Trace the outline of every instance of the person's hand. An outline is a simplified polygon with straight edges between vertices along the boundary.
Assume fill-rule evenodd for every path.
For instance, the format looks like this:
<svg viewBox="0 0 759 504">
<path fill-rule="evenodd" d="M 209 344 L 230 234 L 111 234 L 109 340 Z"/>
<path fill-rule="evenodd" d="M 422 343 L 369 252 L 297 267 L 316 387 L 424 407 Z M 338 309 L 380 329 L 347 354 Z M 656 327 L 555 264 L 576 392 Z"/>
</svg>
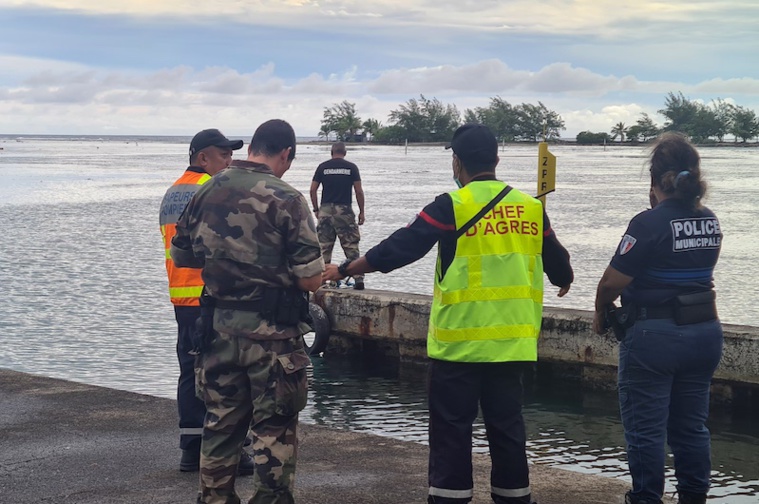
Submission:
<svg viewBox="0 0 759 504">
<path fill-rule="evenodd" d="M 566 295 L 570 289 L 571 285 L 572 284 L 568 284 L 565 286 L 560 287 L 560 289 L 557 295 L 558 297 L 562 297 Z"/>
<path fill-rule="evenodd" d="M 364 212 L 360 212 L 358 216 L 358 225 L 363 225 L 365 221 L 365 216 Z"/>
<path fill-rule="evenodd" d="M 335 282 L 344 278 L 338 271 L 338 266 L 334 264 L 330 263 L 325 266 L 325 270 L 322 274 L 322 283 L 329 281 L 335 281 Z"/>
<path fill-rule="evenodd" d="M 593 330 L 596 334 L 601 335 L 606 333 L 607 329 L 605 328 L 605 324 L 604 315 L 597 311 L 594 314 L 593 326 Z"/>
</svg>

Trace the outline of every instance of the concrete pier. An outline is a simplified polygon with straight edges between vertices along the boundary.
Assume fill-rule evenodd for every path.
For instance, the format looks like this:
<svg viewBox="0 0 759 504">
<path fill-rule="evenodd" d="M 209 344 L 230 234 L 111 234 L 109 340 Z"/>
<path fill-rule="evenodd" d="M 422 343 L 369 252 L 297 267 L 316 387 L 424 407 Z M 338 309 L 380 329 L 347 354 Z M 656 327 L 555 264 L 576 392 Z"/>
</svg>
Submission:
<svg viewBox="0 0 759 504">
<path fill-rule="evenodd" d="M 198 485 L 198 473 L 182 473 L 178 471 L 179 454 L 176 403 L 170 400 L 42 377 L 0 369 L 0 502 L 18 504 L 45 503 L 68 504 L 194 504 Z M 301 424 L 299 429 L 300 449 L 295 497 L 298 504 L 420 504 L 426 502 L 427 486 L 426 474 L 428 450 L 425 445 Z M 540 504 L 621 504 L 628 484 L 623 481 L 532 465 L 531 469 L 532 491 Z M 489 503 L 489 457 L 474 454 L 475 492 L 474 504 Z M 244 502 L 251 496 L 251 477 L 242 477 L 237 480 L 237 489 Z"/>
<path fill-rule="evenodd" d="M 402 362 L 421 364 L 426 360 L 426 338 L 431 296 L 376 290 L 360 291 L 323 288 L 316 292 L 314 299 L 327 313 L 331 324 L 330 352 L 374 352 L 398 357 Z M 539 366 L 551 373 L 577 378 L 592 387 L 605 388 L 614 387 L 619 345 L 611 333 L 600 336 L 592 332 L 593 312 L 587 311 L 545 307 L 539 344 Z M 756 400 L 759 388 L 759 328 L 726 324 L 723 356 L 715 377 L 715 397 L 721 401 Z"/>
</svg>

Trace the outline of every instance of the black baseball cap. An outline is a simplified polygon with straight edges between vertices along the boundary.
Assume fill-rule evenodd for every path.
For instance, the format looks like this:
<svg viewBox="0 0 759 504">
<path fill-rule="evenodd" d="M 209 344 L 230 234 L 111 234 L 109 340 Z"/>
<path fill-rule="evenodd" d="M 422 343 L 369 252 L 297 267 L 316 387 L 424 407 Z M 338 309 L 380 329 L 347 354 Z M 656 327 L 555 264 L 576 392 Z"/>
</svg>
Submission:
<svg viewBox="0 0 759 504">
<path fill-rule="evenodd" d="M 453 149 L 453 152 L 461 159 L 464 164 L 468 162 L 481 163 L 483 164 L 496 162 L 498 158 L 498 142 L 495 136 L 489 128 L 483 124 L 471 123 L 460 126 L 454 133 L 451 142 L 446 145 L 445 149 Z"/>
<path fill-rule="evenodd" d="M 190 158 L 198 152 L 208 147 L 213 146 L 225 148 L 230 148 L 233 150 L 237 150 L 243 147 L 244 142 L 241 140 L 231 140 L 226 137 L 217 129 L 207 129 L 202 131 L 201 131 L 194 136 L 190 144 L 189 154 Z"/>
</svg>

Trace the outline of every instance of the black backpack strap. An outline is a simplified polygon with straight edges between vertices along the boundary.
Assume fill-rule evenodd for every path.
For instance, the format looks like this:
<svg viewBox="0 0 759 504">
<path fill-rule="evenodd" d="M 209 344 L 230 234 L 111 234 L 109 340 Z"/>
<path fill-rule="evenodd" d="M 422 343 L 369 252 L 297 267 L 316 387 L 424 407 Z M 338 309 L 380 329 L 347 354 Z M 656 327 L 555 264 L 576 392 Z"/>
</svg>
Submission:
<svg viewBox="0 0 759 504">
<path fill-rule="evenodd" d="M 456 238 L 457 240 L 463 235 L 475 224 L 491 210 L 513 189 L 508 185 L 500 192 L 472 218 L 465 224 L 461 228 L 456 231 Z"/>
</svg>

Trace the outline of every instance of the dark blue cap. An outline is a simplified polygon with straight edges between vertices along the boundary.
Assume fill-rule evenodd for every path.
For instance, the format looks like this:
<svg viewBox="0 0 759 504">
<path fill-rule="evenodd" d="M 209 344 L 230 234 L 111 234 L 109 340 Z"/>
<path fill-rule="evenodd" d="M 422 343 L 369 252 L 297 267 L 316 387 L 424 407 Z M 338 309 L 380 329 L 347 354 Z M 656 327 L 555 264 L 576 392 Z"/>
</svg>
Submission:
<svg viewBox="0 0 759 504">
<path fill-rule="evenodd" d="M 497 161 L 498 157 L 498 142 L 495 136 L 487 126 L 481 124 L 469 123 L 459 127 L 454 133 L 451 142 L 446 145 L 446 149 L 452 149 L 458 158 L 466 165 L 467 162 L 482 163 L 493 163 Z"/>
</svg>

